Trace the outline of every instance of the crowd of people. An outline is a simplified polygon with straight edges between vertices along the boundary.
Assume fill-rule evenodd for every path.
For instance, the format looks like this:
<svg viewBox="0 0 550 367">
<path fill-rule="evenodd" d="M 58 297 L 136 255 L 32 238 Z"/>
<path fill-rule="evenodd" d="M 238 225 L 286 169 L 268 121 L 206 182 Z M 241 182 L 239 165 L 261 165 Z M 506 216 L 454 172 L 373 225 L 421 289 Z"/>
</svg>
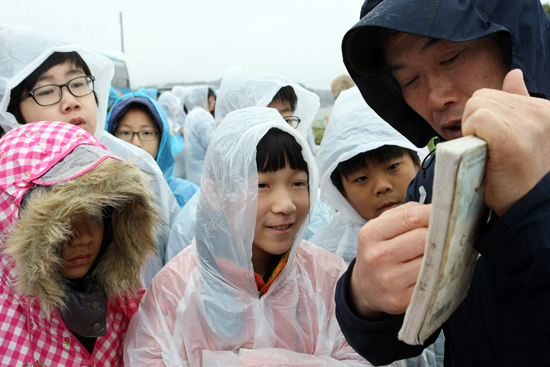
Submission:
<svg viewBox="0 0 550 367">
<path fill-rule="evenodd" d="M 379 366 L 408 367 L 548 365 L 545 347 L 550 345 L 550 248 L 549 236 L 550 134 L 550 55 L 550 19 L 538 0 L 458 1 L 365 0 L 359 22 L 343 36 L 342 53 L 349 75 L 336 78 L 331 86 L 336 100 L 320 146 L 313 141 L 312 123 L 320 105 L 318 96 L 283 76 L 264 71 L 229 68 L 217 89 L 206 85 L 172 89 L 157 96 L 145 90 L 118 96 L 110 85 L 114 70 L 112 62 L 94 51 L 24 28 L 0 26 L 0 296 L 0 366 Z M 489 155 L 485 180 L 485 200 L 492 214 L 474 246 L 480 255 L 467 297 L 445 323 L 423 345 L 409 346 L 397 338 L 422 262 L 432 199 L 435 154 L 425 146 L 433 139 L 450 140 L 473 134 L 487 141 Z"/>
</svg>

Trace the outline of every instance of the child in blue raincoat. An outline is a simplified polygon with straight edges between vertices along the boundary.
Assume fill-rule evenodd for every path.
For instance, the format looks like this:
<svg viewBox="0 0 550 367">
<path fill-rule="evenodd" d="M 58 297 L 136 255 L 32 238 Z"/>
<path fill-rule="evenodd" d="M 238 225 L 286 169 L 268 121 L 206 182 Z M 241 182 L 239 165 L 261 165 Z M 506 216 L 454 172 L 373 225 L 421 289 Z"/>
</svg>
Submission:
<svg viewBox="0 0 550 367">
<path fill-rule="evenodd" d="M 117 137 L 145 150 L 155 158 L 179 204 L 180 208 L 198 191 L 198 186 L 186 180 L 173 176 L 174 162 L 174 157 L 169 123 L 166 114 L 158 102 L 141 93 L 129 93 L 119 98 L 114 104 L 107 119 L 106 130 Z"/>
</svg>

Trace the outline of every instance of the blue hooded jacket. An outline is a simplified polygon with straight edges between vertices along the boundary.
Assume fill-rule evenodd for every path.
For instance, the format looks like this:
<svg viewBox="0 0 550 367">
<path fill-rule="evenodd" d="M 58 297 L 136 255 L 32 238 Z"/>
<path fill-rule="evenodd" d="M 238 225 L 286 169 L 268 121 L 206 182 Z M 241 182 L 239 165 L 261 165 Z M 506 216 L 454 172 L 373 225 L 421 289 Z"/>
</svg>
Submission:
<svg viewBox="0 0 550 367">
<path fill-rule="evenodd" d="M 165 178 L 178 202 L 181 209 L 185 204 L 198 190 L 198 186 L 186 180 L 179 178 L 173 177 L 174 159 L 170 129 L 167 117 L 164 111 L 158 102 L 143 94 L 134 92 L 126 94 L 116 100 L 108 116 L 105 130 L 114 135 L 121 117 L 128 111 L 132 104 L 141 104 L 147 106 L 151 118 L 161 133 L 161 137 L 158 150 L 156 161 L 163 173 Z"/>
<path fill-rule="evenodd" d="M 445 366 L 545 366 L 549 364 L 548 349 L 550 342 L 550 230 L 548 223 L 550 200 L 550 172 L 528 193 L 500 218 L 493 218 L 474 246 L 480 254 L 467 297 L 443 326 L 445 337 Z M 344 37 L 342 47 L 344 62 L 366 101 L 376 112 L 417 146 L 422 146 L 437 133 L 404 102 L 400 88 L 386 67 L 380 43 L 376 40 L 381 27 L 429 37 L 459 42 L 490 36 L 496 40 L 510 69 L 521 68 L 529 93 L 539 97 L 550 97 L 550 20 L 539 0 L 367 0 L 362 7 L 361 19 Z M 403 320 L 403 315 L 388 316 L 384 321 L 372 322 L 361 319 L 354 313 L 349 295 L 349 284 L 354 262 L 338 283 L 336 291 L 336 314 L 343 332 L 350 345 L 375 365 L 387 364 L 394 360 L 412 357 L 418 354 L 437 337 L 437 332 L 422 346 L 410 346 L 396 339 Z M 431 199 L 435 161 L 432 155 L 409 187 L 408 200 L 430 203 Z"/>
</svg>

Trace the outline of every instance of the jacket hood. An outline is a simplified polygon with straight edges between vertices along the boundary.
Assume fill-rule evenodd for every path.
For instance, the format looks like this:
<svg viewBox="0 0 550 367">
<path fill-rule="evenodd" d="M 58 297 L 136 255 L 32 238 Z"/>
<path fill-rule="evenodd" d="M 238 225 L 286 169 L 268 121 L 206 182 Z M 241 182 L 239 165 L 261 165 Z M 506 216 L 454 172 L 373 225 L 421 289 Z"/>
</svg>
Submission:
<svg viewBox="0 0 550 367">
<path fill-rule="evenodd" d="M 293 113 L 302 120 L 297 129 L 305 138 L 320 106 L 320 101 L 319 96 L 307 90 L 296 83 L 282 76 L 263 71 L 251 70 L 241 70 L 238 66 L 233 66 L 227 70 L 222 80 L 218 93 L 215 112 L 216 125 L 220 124 L 227 114 L 238 109 L 255 106 L 262 107 L 267 107 L 271 102 L 276 93 L 283 87 L 287 86 L 291 86 L 294 90 L 298 98 L 296 109 Z"/>
<path fill-rule="evenodd" d="M 99 139 L 104 129 L 111 80 L 114 74 L 114 67 L 111 60 L 95 52 L 77 45 L 73 45 L 61 40 L 47 36 L 26 28 L 10 27 L 4 27 L 0 25 L 0 126 L 7 132 L 20 125 L 12 114 L 7 112 L 10 99 L 11 90 L 21 83 L 25 79 L 51 55 L 55 52 L 77 52 L 82 58 L 90 69 L 93 76 L 95 76 L 94 89 L 98 101 L 97 108 L 97 127 L 94 135 Z"/>
<path fill-rule="evenodd" d="M 511 69 L 520 68 L 523 72 L 528 91 L 550 96 L 550 71 L 547 66 L 550 49 L 550 21 L 539 0 L 515 1 L 511 0 L 428 0 L 421 2 L 405 0 L 366 0 L 361 10 L 361 20 L 343 36 L 342 48 L 344 63 L 368 104 L 385 120 L 419 147 L 426 145 L 430 138 L 438 134 L 422 118 L 405 103 L 399 86 L 386 68 L 381 46 L 377 39 L 380 28 L 386 28 L 422 36 L 458 42 L 468 41 L 485 37 L 495 37 L 503 52 L 504 58 Z"/>
<path fill-rule="evenodd" d="M 317 193 L 317 172 L 315 163 L 304 139 L 284 121 L 276 110 L 269 108 L 252 107 L 235 111 L 229 114 L 215 132 L 206 155 L 196 217 L 194 249 L 201 272 L 208 282 L 221 283 L 226 292 L 232 288 L 238 289 L 257 298 L 257 290 L 252 262 L 252 247 L 257 213 L 258 175 L 256 163 L 256 147 L 261 138 L 273 127 L 289 133 L 302 146 L 302 154 L 309 167 L 310 210 L 294 239 L 287 264 L 291 266 L 294 260 L 296 249 L 305 232 Z"/>
<path fill-rule="evenodd" d="M 18 217 L 9 227 L 3 241 L 3 256 L 10 256 L 14 265 L 14 288 L 18 294 L 36 299 L 48 316 L 53 309 L 63 309 L 68 289 L 67 282 L 59 273 L 62 262 L 60 247 L 71 235 L 71 222 L 78 215 L 85 215 L 90 218 L 101 220 L 104 207 L 112 207 L 113 239 L 98 262 L 92 275 L 112 301 L 139 294 L 142 268 L 156 248 L 154 235 L 160 220 L 160 213 L 155 203 L 155 196 L 148 184 L 148 176 L 131 163 L 108 158 L 81 175 L 62 182 L 49 182 L 42 179 L 67 159 L 66 150 L 53 148 L 55 144 L 39 144 L 45 148 L 56 165 L 28 187 L 33 189 L 26 192 L 24 207 L 20 209 Z M 69 127 L 82 134 L 82 140 L 95 138 L 81 129 L 64 123 L 52 123 L 63 128 Z M 15 130 L 33 129 L 41 131 L 51 123 L 34 123 Z M 11 139 L 15 134 L 9 133 L 0 140 L 4 142 Z M 8 179 L 7 188 L 18 183 L 13 179 Z M 44 159 L 38 159 L 34 167 L 39 168 Z M 54 131 L 56 136 L 60 136 L 59 131 Z M 19 160 L 13 164 L 18 166 Z"/>
<path fill-rule="evenodd" d="M 140 104 L 145 106 L 149 109 L 149 114 L 155 124 L 161 133 L 158 152 L 156 161 L 163 173 L 166 180 L 170 180 L 173 176 L 173 168 L 175 160 L 172 148 L 172 143 L 169 123 L 166 114 L 160 104 L 156 101 L 141 93 L 136 92 L 126 94 L 115 101 L 111 110 L 108 115 L 105 130 L 114 135 L 120 119 L 129 109 L 134 104 Z"/>
</svg>

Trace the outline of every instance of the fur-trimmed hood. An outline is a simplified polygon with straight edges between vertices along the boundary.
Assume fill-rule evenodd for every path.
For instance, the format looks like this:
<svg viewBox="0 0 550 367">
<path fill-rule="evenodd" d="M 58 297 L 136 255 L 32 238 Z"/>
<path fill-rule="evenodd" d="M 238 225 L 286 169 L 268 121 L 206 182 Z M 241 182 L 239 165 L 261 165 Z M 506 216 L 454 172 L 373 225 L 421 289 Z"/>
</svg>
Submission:
<svg viewBox="0 0 550 367">
<path fill-rule="evenodd" d="M 78 214 L 84 214 L 90 218 L 101 219 L 103 207 L 112 207 L 113 239 L 93 272 L 93 276 L 111 300 L 128 295 L 136 296 L 140 289 L 140 272 L 147 259 L 155 250 L 155 229 L 159 220 L 158 210 L 154 204 L 154 197 L 147 184 L 145 174 L 129 163 L 108 159 L 84 175 L 67 182 L 54 185 L 50 191 L 38 190 L 29 193 L 30 197 L 26 201 L 26 207 L 20 211 L 20 218 L 17 225 L 11 232 L 7 241 L 4 253 L 14 259 L 17 268 L 15 286 L 18 293 L 31 296 L 39 301 L 43 309 L 49 313 L 53 308 L 62 309 L 67 291 L 66 282 L 59 272 L 62 261 L 60 254 L 60 247 L 70 235 L 71 221 Z"/>
<path fill-rule="evenodd" d="M 2 225 L 6 226 L 2 242 L 4 262 L 2 287 L 11 287 L 19 297 L 28 296 L 38 301 L 48 316 L 53 309 L 64 310 L 69 282 L 59 273 L 62 265 L 61 247 L 71 235 L 71 221 L 82 215 L 99 222 L 103 220 L 104 208 L 112 207 L 112 241 L 105 246 L 105 250 L 96 263 L 92 276 L 113 303 L 125 298 L 137 296 L 141 288 L 141 271 L 147 260 L 155 252 L 155 233 L 160 221 L 160 212 L 156 205 L 155 197 L 148 183 L 148 175 L 129 162 L 119 160 L 104 149 L 91 134 L 69 124 L 42 122 L 15 129 L 2 138 L 0 146 L 2 153 L 0 168 L 13 172 L 1 179 L 3 195 L 11 192 L 9 187 L 26 187 L 25 195 L 17 200 L 7 198 L 3 201 L 14 202 L 19 214 L 14 217 L 9 215 Z M 84 150 L 76 150 L 90 146 L 94 143 L 108 155 L 91 169 L 62 181 L 47 182 L 56 170 L 62 175 L 66 175 L 83 161 Z M 34 179 L 32 173 L 39 170 L 41 164 L 49 159 L 55 163 Z M 52 143 L 48 144 L 47 138 L 57 139 L 64 142 L 56 146 Z M 48 154 L 48 158 L 37 158 L 37 152 Z M 33 153 L 22 157 L 21 149 Z M 32 172 L 21 179 L 19 172 Z M 72 162 L 70 158 L 77 156 L 76 162 Z M 19 149 L 10 149 L 14 146 L 23 147 Z M 4 167 L 16 167 L 9 170 Z"/>
</svg>

